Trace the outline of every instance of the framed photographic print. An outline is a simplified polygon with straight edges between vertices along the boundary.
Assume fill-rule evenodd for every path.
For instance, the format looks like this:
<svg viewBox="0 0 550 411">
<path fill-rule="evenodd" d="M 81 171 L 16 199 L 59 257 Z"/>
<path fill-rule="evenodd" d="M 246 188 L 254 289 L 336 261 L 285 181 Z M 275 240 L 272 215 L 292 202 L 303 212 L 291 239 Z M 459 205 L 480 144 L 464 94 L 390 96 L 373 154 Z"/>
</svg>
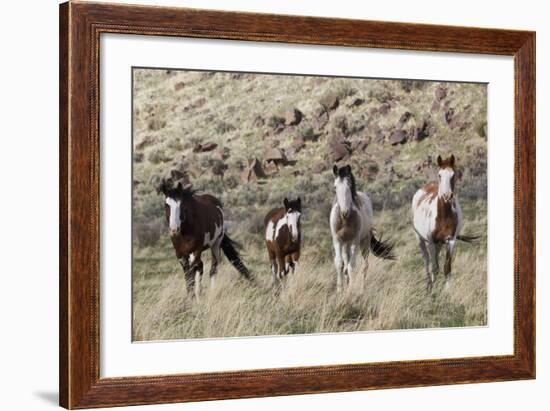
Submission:
<svg viewBox="0 0 550 411">
<path fill-rule="evenodd" d="M 60 404 L 68 409 L 527 379 L 535 377 L 535 36 L 533 32 L 139 6 L 71 2 L 60 5 Z"/>
</svg>

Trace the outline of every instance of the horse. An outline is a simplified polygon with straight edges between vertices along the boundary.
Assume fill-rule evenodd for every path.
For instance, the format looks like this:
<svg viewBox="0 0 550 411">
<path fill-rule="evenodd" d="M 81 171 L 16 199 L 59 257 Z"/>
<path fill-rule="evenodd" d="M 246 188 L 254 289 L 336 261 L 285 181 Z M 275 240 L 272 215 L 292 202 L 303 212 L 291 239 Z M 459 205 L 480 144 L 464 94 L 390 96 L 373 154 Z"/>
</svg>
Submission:
<svg viewBox="0 0 550 411">
<path fill-rule="evenodd" d="M 357 191 L 355 178 L 349 165 L 339 168 L 335 164 L 333 170 L 336 195 L 330 214 L 330 227 L 335 255 L 334 262 L 337 273 L 337 290 L 342 291 L 343 281 L 347 282 L 348 288 L 353 282 L 353 272 L 357 253 L 361 252 L 365 260 L 366 265 L 363 274 L 363 288 L 367 271 L 369 248 L 375 256 L 385 259 L 394 260 L 393 245 L 376 238 L 373 227 L 373 212 L 371 200 L 366 193 Z"/>
<path fill-rule="evenodd" d="M 451 263 L 456 250 L 457 239 L 468 243 L 476 242 L 479 236 L 464 236 L 460 234 L 463 227 L 463 214 L 455 190 L 456 181 L 460 176 L 456 169 L 456 156 L 452 155 L 444 160 L 441 156 L 437 156 L 438 174 L 438 182 L 427 183 L 415 193 L 412 201 L 413 225 L 417 241 L 424 260 L 425 271 L 427 280 L 427 292 L 431 293 L 436 276 L 439 270 L 439 253 L 442 246 L 446 246 L 446 255 L 444 268 L 445 282 L 447 287 L 447 281 L 451 273 Z M 432 270 L 430 274 L 430 258 Z"/>
<path fill-rule="evenodd" d="M 200 284 L 203 272 L 203 263 L 200 255 L 207 249 L 211 249 L 212 259 L 210 271 L 211 288 L 215 288 L 215 278 L 218 265 L 221 261 L 221 250 L 230 262 L 245 279 L 252 280 L 251 274 L 242 261 L 238 249 L 238 245 L 227 234 L 224 222 L 223 206 L 217 198 L 208 194 L 199 194 L 188 186 L 184 188 L 180 181 L 175 188 L 163 181 L 158 190 L 165 195 L 165 218 L 168 223 L 170 237 L 176 256 L 184 271 L 188 295 L 194 290 L 195 299 L 200 296 Z"/>
<path fill-rule="evenodd" d="M 300 255 L 300 249 L 301 233 L 300 220 L 302 208 L 300 198 L 290 201 L 286 197 L 284 200 L 284 207 L 275 208 L 268 212 L 264 219 L 265 242 L 271 266 L 273 277 L 273 284 L 276 284 L 278 280 L 280 281 L 288 274 L 291 268 L 293 274 L 294 274 Z"/>
</svg>

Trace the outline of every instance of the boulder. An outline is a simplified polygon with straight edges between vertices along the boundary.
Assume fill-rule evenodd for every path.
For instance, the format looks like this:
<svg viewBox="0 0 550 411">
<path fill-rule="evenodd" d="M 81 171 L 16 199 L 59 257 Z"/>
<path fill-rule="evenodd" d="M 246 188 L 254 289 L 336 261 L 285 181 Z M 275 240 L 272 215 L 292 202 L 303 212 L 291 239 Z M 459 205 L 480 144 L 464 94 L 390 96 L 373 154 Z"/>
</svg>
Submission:
<svg viewBox="0 0 550 411">
<path fill-rule="evenodd" d="M 326 111 L 330 111 L 336 109 L 339 105 L 339 98 L 337 94 L 335 93 L 328 93 L 320 99 L 319 103 L 324 107 Z"/>
<path fill-rule="evenodd" d="M 352 152 L 351 144 L 347 140 L 332 139 L 328 144 L 328 150 L 331 161 L 335 162 L 348 159 L 351 156 Z"/>
<path fill-rule="evenodd" d="M 271 162 L 277 165 L 278 166 L 283 166 L 287 164 L 288 160 L 284 151 L 285 150 L 275 147 L 269 150 L 266 154 L 265 159 L 267 163 Z"/>
<path fill-rule="evenodd" d="M 407 111 L 403 113 L 398 121 L 397 125 L 396 126 L 397 128 L 401 128 L 408 122 L 411 117 L 412 116 L 410 112 Z"/>
<path fill-rule="evenodd" d="M 175 91 L 179 91 L 183 89 L 185 87 L 185 83 L 183 82 L 179 82 L 174 85 L 174 89 Z"/>
<path fill-rule="evenodd" d="M 447 95 L 447 88 L 443 87 L 441 85 L 436 88 L 435 93 L 436 100 L 439 101 L 443 100 Z"/>
<path fill-rule="evenodd" d="M 389 113 L 391 109 L 391 106 L 388 102 L 384 103 L 378 108 L 378 112 L 379 114 L 384 116 L 388 114 Z"/>
<path fill-rule="evenodd" d="M 215 143 L 211 142 L 207 142 L 203 144 L 200 143 L 196 145 L 193 149 L 193 152 L 197 153 L 208 152 L 212 151 L 217 148 L 218 145 Z"/>
<path fill-rule="evenodd" d="M 351 108 L 354 107 L 356 107 L 362 105 L 365 101 L 364 99 L 360 98 L 356 98 L 347 106 Z"/>
<path fill-rule="evenodd" d="M 291 126 L 298 125 L 301 121 L 303 117 L 303 115 L 301 111 L 295 108 L 291 108 L 293 109 L 286 110 L 283 115 L 283 117 L 285 121 L 286 126 Z"/>
<path fill-rule="evenodd" d="M 393 145 L 404 144 L 407 140 L 407 133 L 403 130 L 396 130 L 391 133 L 389 139 L 390 144 Z"/>
<path fill-rule="evenodd" d="M 264 171 L 260 162 L 257 158 L 248 160 L 248 164 L 245 170 L 241 174 L 241 179 L 246 182 L 256 181 L 267 177 Z"/>
</svg>

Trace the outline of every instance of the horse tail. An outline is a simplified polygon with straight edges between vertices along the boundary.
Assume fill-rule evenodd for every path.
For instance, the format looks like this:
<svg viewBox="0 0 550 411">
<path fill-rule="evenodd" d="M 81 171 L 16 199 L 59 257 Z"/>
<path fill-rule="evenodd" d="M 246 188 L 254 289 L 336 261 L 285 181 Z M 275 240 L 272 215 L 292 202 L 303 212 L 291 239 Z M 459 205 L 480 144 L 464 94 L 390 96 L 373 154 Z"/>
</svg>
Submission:
<svg viewBox="0 0 550 411">
<path fill-rule="evenodd" d="M 380 236 L 380 239 L 377 239 L 374 232 L 371 232 L 370 247 L 374 255 L 380 258 L 391 260 L 396 260 L 396 257 L 393 251 L 394 247 L 394 244 L 387 242 L 382 240 L 382 236 Z"/>
<path fill-rule="evenodd" d="M 479 243 L 480 237 L 481 236 L 472 236 L 458 235 L 456 239 L 471 244 L 475 244 Z"/>
<path fill-rule="evenodd" d="M 221 247 L 224 253 L 230 262 L 239 272 L 243 277 L 250 281 L 253 279 L 251 274 L 242 261 L 240 254 L 238 250 L 241 246 L 236 242 L 234 241 L 225 233 L 223 239 L 222 237 Z"/>
</svg>

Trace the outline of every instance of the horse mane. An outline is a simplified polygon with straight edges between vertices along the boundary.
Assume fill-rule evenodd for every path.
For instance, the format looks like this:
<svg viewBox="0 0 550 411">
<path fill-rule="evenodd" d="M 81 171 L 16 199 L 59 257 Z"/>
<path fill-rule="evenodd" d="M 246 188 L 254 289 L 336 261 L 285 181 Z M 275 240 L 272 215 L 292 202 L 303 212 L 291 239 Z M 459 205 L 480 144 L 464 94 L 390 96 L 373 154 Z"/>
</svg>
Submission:
<svg viewBox="0 0 550 411">
<path fill-rule="evenodd" d="M 340 178 L 348 178 L 350 182 L 350 188 L 353 202 L 356 203 L 357 192 L 356 185 L 356 181 L 350 166 L 346 166 L 339 169 L 338 172 Z"/>
</svg>

